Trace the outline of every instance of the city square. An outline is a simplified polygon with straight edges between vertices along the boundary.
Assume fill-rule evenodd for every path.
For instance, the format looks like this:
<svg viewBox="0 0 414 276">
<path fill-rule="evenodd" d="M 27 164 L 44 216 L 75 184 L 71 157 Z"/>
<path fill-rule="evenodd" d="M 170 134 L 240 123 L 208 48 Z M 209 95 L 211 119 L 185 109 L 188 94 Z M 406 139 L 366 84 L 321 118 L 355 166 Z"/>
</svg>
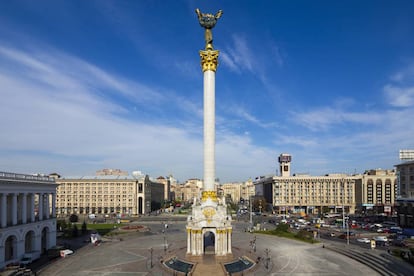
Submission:
<svg viewBox="0 0 414 276">
<path fill-rule="evenodd" d="M 4 132 L 0 137 L 0 275 L 115 275 L 224 275 L 382 275 L 401 276 L 414 275 L 414 154 L 412 114 L 414 105 L 413 18 L 410 12 L 413 3 L 350 4 L 298 1 L 252 3 L 247 1 L 219 3 L 178 1 L 173 4 L 158 0 L 153 1 L 36 3 L 25 0 L 0 4 L 0 68 L 1 95 L 5 103 L 0 110 Z"/>
<path fill-rule="evenodd" d="M 106 240 L 98 246 L 88 244 L 78 250 L 74 254 L 50 264 L 39 271 L 39 275 L 174 275 L 173 271 L 167 269 L 161 262 L 169 258 L 176 257 L 183 260 L 193 261 L 196 265 L 192 275 L 208 275 L 212 273 L 216 275 L 226 275 L 221 265 L 245 255 L 250 258 L 261 259 L 251 270 L 244 271 L 242 275 L 380 275 L 375 271 L 357 261 L 325 248 L 323 243 L 311 244 L 270 236 L 245 232 L 246 223 L 234 223 L 233 246 L 233 256 L 227 259 L 215 260 L 214 255 L 205 255 L 201 258 L 193 257 L 186 257 L 186 244 L 185 221 L 171 221 L 171 217 L 165 217 L 157 221 L 142 222 L 149 228 L 149 232 L 120 235 L 121 241 L 117 237 L 112 241 Z M 162 219 L 170 219 L 166 233 L 168 247 L 165 251 L 164 236 L 164 223 Z M 257 241 L 255 253 L 248 243 L 256 237 Z M 270 260 L 266 265 L 266 250 L 269 250 Z M 383 258 L 378 255 L 378 262 L 384 262 Z"/>
</svg>

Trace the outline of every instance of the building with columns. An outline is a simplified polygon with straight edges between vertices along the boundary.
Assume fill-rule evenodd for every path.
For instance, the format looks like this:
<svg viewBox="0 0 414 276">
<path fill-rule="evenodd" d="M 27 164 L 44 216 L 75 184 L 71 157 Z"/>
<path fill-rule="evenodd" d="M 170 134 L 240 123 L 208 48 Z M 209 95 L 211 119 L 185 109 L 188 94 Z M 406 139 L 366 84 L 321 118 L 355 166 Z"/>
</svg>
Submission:
<svg viewBox="0 0 414 276">
<path fill-rule="evenodd" d="M 47 176 L 18 174 L 12 173 L 0 172 L 0 270 L 9 264 L 19 263 L 23 256 L 31 255 L 32 260 L 37 259 L 50 248 L 56 245 L 56 218 L 55 209 L 56 189 L 57 185 L 54 179 Z"/>
<path fill-rule="evenodd" d="M 356 212 L 363 214 L 377 214 L 384 213 L 388 215 L 393 215 L 396 211 L 395 205 L 397 194 L 397 178 L 395 170 L 378 169 L 366 170 L 362 175 L 354 175 L 356 185 L 355 189 L 356 207 Z"/>
</svg>

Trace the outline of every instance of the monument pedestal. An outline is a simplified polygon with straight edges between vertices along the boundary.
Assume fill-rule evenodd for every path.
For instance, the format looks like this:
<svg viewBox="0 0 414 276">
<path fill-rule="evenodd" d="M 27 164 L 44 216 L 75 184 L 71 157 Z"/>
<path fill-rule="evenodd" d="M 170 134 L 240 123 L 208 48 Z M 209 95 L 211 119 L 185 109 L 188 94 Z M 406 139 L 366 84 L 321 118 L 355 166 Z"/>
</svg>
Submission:
<svg viewBox="0 0 414 276">
<path fill-rule="evenodd" d="M 200 202 L 195 201 L 192 208 L 192 213 L 187 220 L 187 255 L 192 256 L 201 256 L 207 254 L 214 254 L 217 256 L 227 256 L 232 254 L 231 243 L 232 231 L 231 220 L 231 216 L 227 214 L 227 208 L 225 202 L 208 198 L 207 200 L 203 200 Z"/>
</svg>

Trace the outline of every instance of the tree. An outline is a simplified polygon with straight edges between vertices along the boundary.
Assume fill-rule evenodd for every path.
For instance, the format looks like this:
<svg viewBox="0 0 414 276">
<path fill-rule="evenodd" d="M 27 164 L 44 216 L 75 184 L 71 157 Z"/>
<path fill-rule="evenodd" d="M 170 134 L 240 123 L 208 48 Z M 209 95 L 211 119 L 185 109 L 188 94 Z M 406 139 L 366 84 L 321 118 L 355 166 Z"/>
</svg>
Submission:
<svg viewBox="0 0 414 276">
<path fill-rule="evenodd" d="M 71 223 L 75 223 L 78 222 L 78 216 L 76 214 L 72 214 L 71 216 L 70 214 L 69 220 Z"/>
<path fill-rule="evenodd" d="M 85 221 L 83 221 L 82 227 L 81 232 L 82 230 L 82 234 L 86 234 L 87 232 L 87 225 Z"/>
</svg>

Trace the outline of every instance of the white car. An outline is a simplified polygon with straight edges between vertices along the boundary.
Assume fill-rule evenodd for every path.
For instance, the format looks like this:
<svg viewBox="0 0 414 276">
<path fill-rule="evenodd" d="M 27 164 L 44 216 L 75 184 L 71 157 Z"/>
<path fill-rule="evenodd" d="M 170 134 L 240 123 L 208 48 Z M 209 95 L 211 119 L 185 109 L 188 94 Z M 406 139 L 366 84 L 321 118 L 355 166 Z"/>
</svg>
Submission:
<svg viewBox="0 0 414 276">
<path fill-rule="evenodd" d="M 377 241 L 387 242 L 388 240 L 389 239 L 385 236 L 378 236 L 374 237 L 374 240 Z"/>
<path fill-rule="evenodd" d="M 369 243 L 372 241 L 368 238 L 360 238 L 356 240 L 359 242 L 364 243 Z"/>
</svg>

